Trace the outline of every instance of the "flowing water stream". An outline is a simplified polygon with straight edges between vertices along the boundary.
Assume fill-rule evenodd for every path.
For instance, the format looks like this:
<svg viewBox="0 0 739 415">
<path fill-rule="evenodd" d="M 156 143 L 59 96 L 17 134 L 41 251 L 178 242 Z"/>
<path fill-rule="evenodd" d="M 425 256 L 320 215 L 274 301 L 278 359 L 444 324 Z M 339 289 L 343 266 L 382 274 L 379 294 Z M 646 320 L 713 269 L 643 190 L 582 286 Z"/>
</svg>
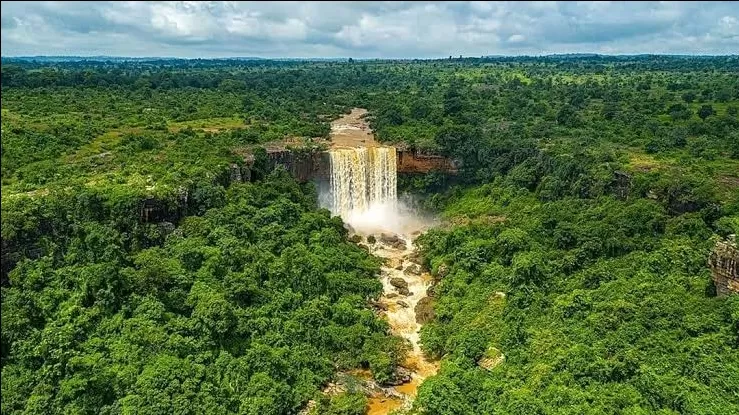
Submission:
<svg viewBox="0 0 739 415">
<path fill-rule="evenodd" d="M 412 240 L 426 229 L 429 224 L 416 216 L 404 211 L 397 199 L 396 149 L 392 147 L 372 146 L 329 149 L 331 165 L 329 209 L 349 224 L 355 234 L 362 236 L 362 240 L 372 253 L 386 260 L 381 273 L 383 293 L 379 301 L 393 333 L 410 341 L 411 349 L 403 366 L 410 372 L 410 381 L 370 396 L 369 415 L 382 415 L 403 407 L 409 407 L 422 380 L 436 372 L 437 366 L 424 358 L 419 345 L 419 324 L 416 313 L 419 302 L 426 297 L 431 278 L 429 274 L 422 271 L 417 261 Z M 377 242 L 369 243 L 366 238 L 370 235 L 376 236 Z"/>
</svg>

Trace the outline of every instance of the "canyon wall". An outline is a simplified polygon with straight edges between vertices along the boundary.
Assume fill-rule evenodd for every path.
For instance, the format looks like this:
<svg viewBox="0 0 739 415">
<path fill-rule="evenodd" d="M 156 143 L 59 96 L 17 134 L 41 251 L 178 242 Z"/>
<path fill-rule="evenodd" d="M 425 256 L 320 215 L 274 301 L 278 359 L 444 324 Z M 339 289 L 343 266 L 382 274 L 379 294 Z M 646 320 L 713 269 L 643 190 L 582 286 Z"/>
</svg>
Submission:
<svg viewBox="0 0 739 415">
<path fill-rule="evenodd" d="M 718 241 L 709 257 L 708 264 L 711 269 L 714 283 L 716 287 L 716 292 L 718 296 L 723 296 L 739 293 L 739 277 L 738 273 L 739 255 L 739 251 L 737 247 L 735 234 L 726 239 Z"/>
<path fill-rule="evenodd" d="M 426 173 L 432 171 L 442 171 L 448 173 L 457 173 L 457 166 L 451 159 L 441 156 L 421 153 L 408 150 L 402 150 L 398 149 L 397 154 L 397 165 L 398 173 Z"/>
<path fill-rule="evenodd" d="M 330 175 L 330 157 L 328 152 L 304 152 L 279 149 L 267 152 L 269 163 L 268 168 L 272 169 L 278 166 L 282 166 L 294 176 L 299 182 L 306 182 L 312 180 L 327 180 Z M 456 164 L 451 160 L 442 156 L 422 154 L 406 150 L 397 149 L 397 173 L 426 173 L 432 171 L 441 171 L 453 174 L 457 172 Z"/>
<path fill-rule="evenodd" d="M 328 179 L 330 168 L 330 160 L 328 152 L 320 152 L 294 151 L 286 149 L 267 151 L 268 163 L 268 169 L 271 170 L 279 166 L 283 166 L 294 177 L 300 182 L 306 182 L 315 179 Z"/>
</svg>

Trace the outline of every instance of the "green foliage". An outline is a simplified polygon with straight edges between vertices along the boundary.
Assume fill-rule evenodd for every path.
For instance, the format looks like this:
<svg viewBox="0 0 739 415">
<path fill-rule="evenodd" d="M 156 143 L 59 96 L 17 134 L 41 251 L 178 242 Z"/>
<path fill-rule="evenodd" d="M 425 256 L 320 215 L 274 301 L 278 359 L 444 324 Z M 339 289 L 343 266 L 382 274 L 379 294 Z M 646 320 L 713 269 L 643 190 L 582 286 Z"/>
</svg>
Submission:
<svg viewBox="0 0 739 415">
<path fill-rule="evenodd" d="M 338 369 L 370 368 L 378 381 L 389 380 L 405 349 L 365 304 L 379 292 L 378 261 L 348 242 L 341 221 L 316 208 L 315 190 L 295 183 L 282 172 L 271 173 L 266 149 L 254 146 L 286 138 L 327 136 L 330 119 L 354 106 L 366 107 L 378 140 L 405 144 L 410 150 L 442 154 L 454 160 L 459 172 L 454 178 L 439 172 L 399 177 L 400 186 L 421 194 L 425 206 L 441 210 L 454 226 L 429 232 L 418 240 L 427 263 L 440 280 L 435 289 L 435 318 L 420 333 L 424 349 L 442 362 L 440 374 L 424 381 L 416 405 L 427 414 L 739 413 L 739 300 L 711 298 L 706 260 L 713 238 L 739 232 L 738 64 L 735 57 L 498 57 L 421 61 L 302 62 L 218 60 L 45 63 L 2 58 L 2 413 L 224 413 L 275 414 L 296 413 Z M 318 398 L 317 413 L 359 414 L 367 402 L 358 394 Z M 247 152 L 252 156 L 251 183 L 231 183 L 232 165 L 243 169 Z M 487 371 L 476 364 L 492 347 L 501 350 L 506 361 Z"/>
<path fill-rule="evenodd" d="M 378 379 L 387 378 L 402 355 L 395 342 L 384 334 L 388 327 L 367 309 L 363 299 L 379 294 L 378 261 L 348 241 L 342 223 L 316 207 L 315 195 L 297 185 L 284 171 L 274 173 L 258 184 L 231 185 L 222 201 L 207 200 L 216 207 L 205 209 L 202 216 L 190 217 L 154 246 L 136 249 L 133 239 L 101 221 L 74 222 L 72 235 L 49 254 L 37 259 L 21 261 L 10 273 L 8 285 L 2 287 L 3 413 L 23 412 L 134 413 L 292 413 L 302 406 L 336 370 L 363 367 L 372 369 Z M 356 396 L 332 401 L 329 413 L 359 413 L 365 402 Z"/>
<path fill-rule="evenodd" d="M 739 339 L 733 314 L 734 298 L 718 299 L 706 295 L 710 281 L 705 264 L 713 233 L 700 213 L 670 213 L 670 207 L 639 196 L 625 201 L 604 197 L 593 199 L 567 198 L 535 203 L 527 192 L 517 193 L 515 189 L 488 185 L 454 195 L 445 203 L 447 215 L 467 215 L 470 223 L 450 230 L 432 230 L 417 241 L 435 273 L 443 266 L 446 271 L 435 287 L 437 320 L 422 327 L 421 342 L 430 356 L 443 357 L 440 373 L 422 384 L 416 406 L 429 414 L 530 413 L 654 413 L 727 414 L 739 411 L 739 397 L 734 392 L 739 383 Z M 505 361 L 488 371 L 476 364 L 491 346 L 504 353 Z M 733 219 L 722 217 L 717 226 L 731 230 Z M 487 215 L 496 215 L 506 220 L 484 221 Z"/>
<path fill-rule="evenodd" d="M 322 415 L 361 415 L 365 414 L 365 409 L 367 405 L 367 398 L 361 393 L 345 393 L 330 397 L 323 395 L 309 414 Z"/>
<path fill-rule="evenodd" d="M 715 112 L 712 106 L 710 105 L 702 105 L 699 109 L 697 113 L 700 118 L 705 121 L 706 118 L 710 116 L 715 114 Z"/>
</svg>

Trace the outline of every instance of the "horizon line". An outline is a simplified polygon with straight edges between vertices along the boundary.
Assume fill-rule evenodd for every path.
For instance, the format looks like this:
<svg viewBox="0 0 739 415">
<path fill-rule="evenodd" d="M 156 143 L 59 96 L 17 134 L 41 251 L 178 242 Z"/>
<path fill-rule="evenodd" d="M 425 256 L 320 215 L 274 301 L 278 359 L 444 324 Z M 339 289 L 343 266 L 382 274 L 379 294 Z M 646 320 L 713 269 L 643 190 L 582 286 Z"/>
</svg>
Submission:
<svg viewBox="0 0 739 415">
<path fill-rule="evenodd" d="M 671 53 L 623 53 L 609 54 L 586 52 L 573 52 L 569 53 L 525 54 L 508 55 L 504 54 L 496 54 L 476 56 L 453 55 L 434 57 L 355 57 L 351 56 L 295 57 L 288 56 L 278 57 L 244 56 L 200 57 L 166 56 L 137 56 L 115 55 L 103 55 L 99 54 L 93 55 L 0 55 L 1 59 L 67 58 L 96 59 L 105 58 L 147 60 L 261 60 L 364 60 L 438 60 L 461 59 L 510 58 L 534 58 L 568 56 L 593 57 L 629 57 L 652 56 L 679 57 L 735 57 L 739 55 L 735 53 L 715 54 Z"/>
</svg>

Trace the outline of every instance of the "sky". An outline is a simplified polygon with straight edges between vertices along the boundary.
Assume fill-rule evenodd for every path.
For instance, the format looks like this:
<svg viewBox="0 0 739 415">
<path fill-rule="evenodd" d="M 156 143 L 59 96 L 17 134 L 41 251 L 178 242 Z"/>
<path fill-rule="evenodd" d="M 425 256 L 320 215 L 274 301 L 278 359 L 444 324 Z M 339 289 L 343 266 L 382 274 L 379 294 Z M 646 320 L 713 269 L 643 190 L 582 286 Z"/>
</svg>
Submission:
<svg viewBox="0 0 739 415">
<path fill-rule="evenodd" d="M 136 57 L 279 57 L 432 58 L 449 56 L 518 55 L 537 55 L 561 53 L 638 54 L 645 53 L 674 54 L 739 54 L 739 2 L 187 2 L 1 2 L 1 48 L 2 56 L 68 55 L 83 56 L 102 55 Z"/>
</svg>

